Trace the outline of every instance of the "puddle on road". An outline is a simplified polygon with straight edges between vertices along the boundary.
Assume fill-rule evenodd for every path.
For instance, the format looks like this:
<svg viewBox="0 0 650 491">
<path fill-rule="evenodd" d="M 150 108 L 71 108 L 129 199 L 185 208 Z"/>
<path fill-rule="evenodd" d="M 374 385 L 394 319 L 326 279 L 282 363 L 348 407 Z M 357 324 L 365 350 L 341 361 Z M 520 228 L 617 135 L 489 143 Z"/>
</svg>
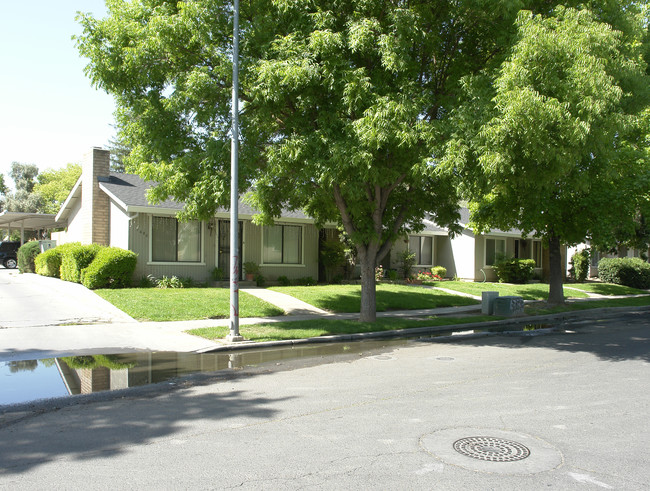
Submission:
<svg viewBox="0 0 650 491">
<path fill-rule="evenodd" d="M 0 405 L 18 404 L 49 398 L 129 388 L 162 382 L 191 374 L 256 367 L 294 360 L 304 364 L 325 363 L 334 361 L 345 355 L 372 356 L 416 341 L 425 342 L 441 336 L 448 336 L 453 331 L 446 331 L 431 335 L 422 335 L 406 338 L 305 345 L 300 346 L 256 349 L 252 348 L 239 351 L 203 353 L 157 352 L 145 352 L 54 358 L 49 359 L 0 362 Z M 519 331 L 543 326 L 520 326 Z M 508 330 L 513 331 L 518 329 L 509 325 Z M 505 329 L 493 328 L 488 331 L 499 331 Z M 469 332 L 483 332 L 487 330 Z"/>
</svg>

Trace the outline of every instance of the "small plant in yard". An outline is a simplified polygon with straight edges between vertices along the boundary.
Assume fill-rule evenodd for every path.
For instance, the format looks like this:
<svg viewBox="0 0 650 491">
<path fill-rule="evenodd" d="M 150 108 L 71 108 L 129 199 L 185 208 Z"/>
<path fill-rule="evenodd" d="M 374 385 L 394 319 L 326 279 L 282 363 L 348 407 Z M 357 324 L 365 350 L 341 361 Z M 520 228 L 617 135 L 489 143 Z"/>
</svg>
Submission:
<svg viewBox="0 0 650 491">
<path fill-rule="evenodd" d="M 398 273 L 396 270 L 392 269 L 389 269 L 387 273 L 389 280 L 394 281 L 396 281 L 398 278 Z"/>
<path fill-rule="evenodd" d="M 405 250 L 400 255 L 400 263 L 402 274 L 405 279 L 411 279 L 411 270 L 414 265 L 416 261 L 416 257 L 415 253 Z"/>
<path fill-rule="evenodd" d="M 419 280 L 426 281 L 440 281 L 442 278 L 438 275 L 428 271 L 419 271 L 417 275 L 417 279 Z"/>
<path fill-rule="evenodd" d="M 260 287 L 264 287 L 266 284 L 266 279 L 263 275 L 258 273 L 255 277 L 256 286 Z"/>
<path fill-rule="evenodd" d="M 441 266 L 435 266 L 431 268 L 431 272 L 435 275 L 439 276 L 440 278 L 441 279 L 446 277 L 447 270 L 445 267 Z"/>
<path fill-rule="evenodd" d="M 157 288 L 164 289 L 184 288 L 183 281 L 179 278 L 175 276 L 168 277 L 164 275 L 161 279 L 157 280 Z"/>
<path fill-rule="evenodd" d="M 215 267 L 211 272 L 211 278 L 215 281 L 223 281 L 225 277 L 225 275 L 223 269 L 218 267 Z"/>
<path fill-rule="evenodd" d="M 282 275 L 277 278 L 279 285 L 284 286 L 289 286 L 291 285 L 291 281 L 286 275 Z"/>
<path fill-rule="evenodd" d="M 375 267 L 375 280 L 377 281 L 381 281 L 384 276 L 384 269 L 382 265 L 380 265 Z"/>
</svg>

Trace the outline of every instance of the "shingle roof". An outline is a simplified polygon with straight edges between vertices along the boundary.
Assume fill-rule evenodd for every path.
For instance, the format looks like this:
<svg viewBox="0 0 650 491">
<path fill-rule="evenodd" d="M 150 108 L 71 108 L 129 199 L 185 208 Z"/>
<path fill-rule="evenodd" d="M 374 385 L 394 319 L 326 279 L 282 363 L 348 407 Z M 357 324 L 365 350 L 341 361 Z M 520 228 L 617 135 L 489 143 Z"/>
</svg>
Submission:
<svg viewBox="0 0 650 491">
<path fill-rule="evenodd" d="M 136 175 L 111 172 L 109 176 L 99 178 L 100 185 L 112 197 L 116 199 L 127 208 L 135 207 L 151 208 L 152 211 L 159 210 L 168 210 L 179 211 L 183 209 L 184 204 L 173 200 L 168 200 L 154 205 L 148 202 L 146 195 L 146 191 L 156 185 L 155 181 L 146 181 Z M 244 202 L 239 198 L 239 215 L 250 216 L 257 214 L 259 212 L 248 204 Z M 310 218 L 300 211 L 293 211 L 285 210 L 282 214 L 282 218 L 309 219 Z M 229 213 L 229 209 L 225 208 L 219 208 L 217 213 Z"/>
</svg>

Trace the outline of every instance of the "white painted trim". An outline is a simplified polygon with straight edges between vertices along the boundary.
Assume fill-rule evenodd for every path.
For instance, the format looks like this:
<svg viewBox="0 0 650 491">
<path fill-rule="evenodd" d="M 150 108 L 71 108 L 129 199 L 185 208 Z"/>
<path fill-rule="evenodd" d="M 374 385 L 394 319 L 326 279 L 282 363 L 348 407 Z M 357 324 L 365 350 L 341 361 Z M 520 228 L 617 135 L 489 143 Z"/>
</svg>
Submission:
<svg viewBox="0 0 650 491">
<path fill-rule="evenodd" d="M 101 181 L 99 183 L 99 188 L 112 200 L 117 204 L 126 212 L 128 208 L 126 204 L 122 201 L 119 199 L 105 187 Z"/>
<path fill-rule="evenodd" d="M 61 219 L 62 215 L 66 209 L 70 206 L 71 201 L 74 199 L 80 199 L 81 196 L 76 196 L 81 186 L 82 176 L 80 176 L 65 200 L 55 218 L 57 222 Z"/>
</svg>

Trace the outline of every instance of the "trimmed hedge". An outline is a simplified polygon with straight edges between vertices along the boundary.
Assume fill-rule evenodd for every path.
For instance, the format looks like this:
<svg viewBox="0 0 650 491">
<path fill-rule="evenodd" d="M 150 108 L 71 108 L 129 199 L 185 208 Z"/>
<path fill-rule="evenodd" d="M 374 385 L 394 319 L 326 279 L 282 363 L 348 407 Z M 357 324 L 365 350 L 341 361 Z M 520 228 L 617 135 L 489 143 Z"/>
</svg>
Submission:
<svg viewBox="0 0 650 491">
<path fill-rule="evenodd" d="M 60 278 L 62 260 L 64 255 L 67 250 L 82 245 L 78 242 L 59 245 L 38 255 L 35 260 L 36 273 L 40 275 Z"/>
<path fill-rule="evenodd" d="M 573 255 L 570 261 L 571 266 L 569 272 L 572 278 L 579 282 L 584 282 L 587 278 L 589 273 L 590 253 L 588 249 L 583 249 L 573 254 Z"/>
<path fill-rule="evenodd" d="M 18 250 L 17 255 L 17 262 L 20 273 L 35 273 L 35 258 L 40 252 L 40 245 L 38 241 L 30 241 L 21 246 Z"/>
<path fill-rule="evenodd" d="M 493 268 L 500 282 L 522 284 L 533 278 L 535 265 L 535 261 L 531 259 L 504 258 L 497 261 Z"/>
<path fill-rule="evenodd" d="M 62 259 L 60 277 L 62 280 L 81 283 L 81 271 L 90 265 L 99 251 L 103 247 L 97 244 L 84 245 L 76 244 L 65 250 Z"/>
<path fill-rule="evenodd" d="M 643 289 L 650 289 L 650 264 L 638 258 L 602 258 L 598 264 L 598 277 L 604 282 L 618 284 L 634 288 Z"/>
<path fill-rule="evenodd" d="M 106 247 L 99 250 L 90 265 L 81 271 L 81 283 L 86 287 L 90 289 L 105 288 L 123 288 L 131 285 L 131 279 L 137 263 L 137 254 L 117 247 Z"/>
</svg>

